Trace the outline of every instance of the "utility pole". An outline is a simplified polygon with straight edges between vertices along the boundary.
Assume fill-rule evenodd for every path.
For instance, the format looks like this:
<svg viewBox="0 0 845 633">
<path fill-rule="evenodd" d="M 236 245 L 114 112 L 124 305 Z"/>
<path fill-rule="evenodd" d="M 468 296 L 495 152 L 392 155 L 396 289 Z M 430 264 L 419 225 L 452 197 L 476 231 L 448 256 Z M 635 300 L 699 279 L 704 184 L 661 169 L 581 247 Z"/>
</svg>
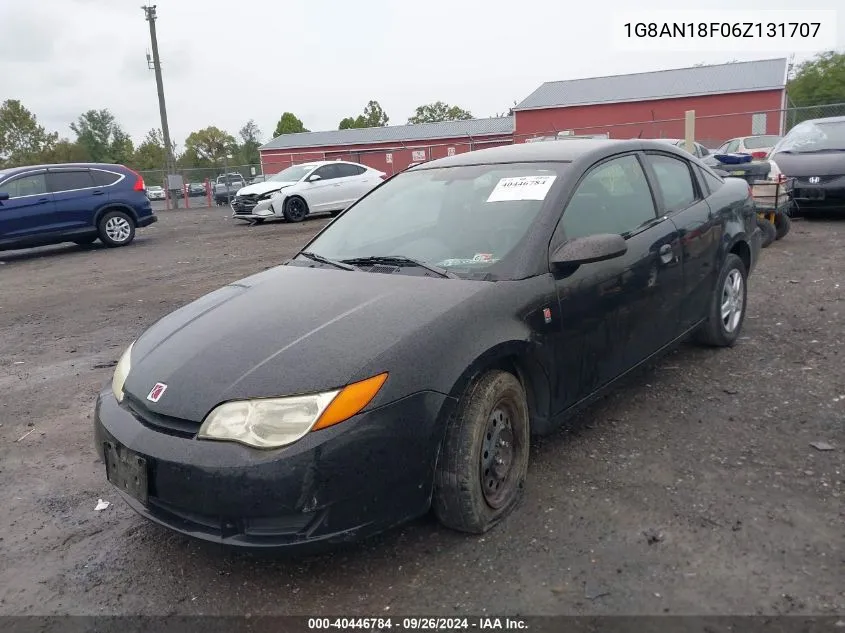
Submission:
<svg viewBox="0 0 845 633">
<path fill-rule="evenodd" d="M 167 118 L 160 59 L 159 55 L 155 23 L 157 18 L 155 5 L 149 6 L 145 5 L 141 7 L 149 24 L 152 53 L 152 60 L 148 54 L 148 66 L 154 70 L 157 88 L 162 130 L 165 149 L 167 179 L 169 184 L 169 176 L 175 174 L 176 168 Z M 178 209 L 178 197 L 173 200 Z"/>
</svg>

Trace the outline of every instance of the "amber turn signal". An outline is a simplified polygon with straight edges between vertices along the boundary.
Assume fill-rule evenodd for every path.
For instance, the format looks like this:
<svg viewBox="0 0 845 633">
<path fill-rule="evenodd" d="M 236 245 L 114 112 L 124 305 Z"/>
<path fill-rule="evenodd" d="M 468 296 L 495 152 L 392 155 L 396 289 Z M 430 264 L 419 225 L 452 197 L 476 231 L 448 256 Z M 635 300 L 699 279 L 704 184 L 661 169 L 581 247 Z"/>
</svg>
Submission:
<svg viewBox="0 0 845 633">
<path fill-rule="evenodd" d="M 388 373 L 384 373 L 346 386 L 338 393 L 319 418 L 312 428 L 312 431 L 328 427 L 347 420 L 358 413 L 371 402 L 388 378 Z"/>
</svg>

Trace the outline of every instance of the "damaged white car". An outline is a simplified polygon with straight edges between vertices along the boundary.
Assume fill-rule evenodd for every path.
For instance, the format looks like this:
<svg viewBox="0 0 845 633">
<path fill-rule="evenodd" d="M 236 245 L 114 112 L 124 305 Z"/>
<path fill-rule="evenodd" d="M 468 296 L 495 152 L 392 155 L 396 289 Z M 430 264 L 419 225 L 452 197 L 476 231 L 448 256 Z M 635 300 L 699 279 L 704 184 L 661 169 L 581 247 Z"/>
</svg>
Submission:
<svg viewBox="0 0 845 633">
<path fill-rule="evenodd" d="M 292 166 L 261 182 L 240 189 L 232 202 L 233 218 L 259 224 L 268 219 L 284 219 L 290 222 L 299 222 L 312 213 L 338 213 L 375 187 L 386 177 L 385 173 L 361 164 L 342 161 L 316 161 Z"/>
</svg>

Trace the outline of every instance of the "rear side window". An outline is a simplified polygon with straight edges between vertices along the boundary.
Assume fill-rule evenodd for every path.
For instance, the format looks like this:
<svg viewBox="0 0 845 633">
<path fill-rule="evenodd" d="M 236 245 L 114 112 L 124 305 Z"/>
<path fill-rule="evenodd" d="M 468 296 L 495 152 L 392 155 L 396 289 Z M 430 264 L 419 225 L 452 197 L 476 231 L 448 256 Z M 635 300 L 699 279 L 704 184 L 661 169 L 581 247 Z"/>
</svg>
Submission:
<svg viewBox="0 0 845 633">
<path fill-rule="evenodd" d="M 649 155 L 648 159 L 654 171 L 657 183 L 662 195 L 667 212 L 682 210 L 690 206 L 698 198 L 687 161 L 672 157 L 660 155 Z"/>
<path fill-rule="evenodd" d="M 83 189 L 93 187 L 94 183 L 91 175 L 88 170 L 62 171 L 48 172 L 47 176 L 48 186 L 52 192 L 59 192 Z"/>
<path fill-rule="evenodd" d="M 14 178 L 0 185 L 0 192 L 8 193 L 10 198 L 16 198 L 35 195 L 42 195 L 47 193 L 47 184 L 44 172 L 36 174 L 29 174 Z"/>
<path fill-rule="evenodd" d="M 116 173 L 100 170 L 92 170 L 91 173 L 96 186 L 108 186 L 116 183 L 121 177 L 121 175 Z"/>
<path fill-rule="evenodd" d="M 700 167 L 701 166 L 696 166 L 700 179 L 704 182 L 711 193 L 715 192 L 720 188 L 724 181 L 716 175 L 707 170 Z"/>
</svg>

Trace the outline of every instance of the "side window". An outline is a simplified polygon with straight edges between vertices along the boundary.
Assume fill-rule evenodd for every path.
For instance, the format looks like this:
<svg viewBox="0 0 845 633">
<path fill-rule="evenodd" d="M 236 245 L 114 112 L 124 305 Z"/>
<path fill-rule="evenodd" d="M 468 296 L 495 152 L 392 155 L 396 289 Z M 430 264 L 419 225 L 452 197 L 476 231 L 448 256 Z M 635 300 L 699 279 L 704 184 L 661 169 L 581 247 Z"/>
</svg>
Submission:
<svg viewBox="0 0 845 633">
<path fill-rule="evenodd" d="M 560 226 L 568 240 L 601 233 L 625 234 L 632 232 L 644 224 L 656 218 L 656 212 L 647 180 L 638 159 L 634 156 L 625 156 L 602 163 L 591 170 L 580 183 L 564 211 Z"/>
<path fill-rule="evenodd" d="M 47 176 L 48 186 L 52 192 L 70 191 L 94 187 L 94 181 L 88 170 L 82 170 L 66 171 L 54 171 L 48 172 Z"/>
<path fill-rule="evenodd" d="M 349 177 L 356 176 L 362 174 L 365 170 L 359 166 L 347 163 L 340 163 L 335 166 L 339 177 Z"/>
<path fill-rule="evenodd" d="M 91 173 L 96 186 L 108 186 L 116 183 L 121 178 L 120 174 L 102 170 L 95 169 L 90 172 Z"/>
<path fill-rule="evenodd" d="M 718 190 L 724 182 L 722 179 L 708 170 L 698 167 L 700 175 L 702 175 L 703 179 L 706 183 L 711 193 L 712 193 Z"/>
<path fill-rule="evenodd" d="M 0 192 L 8 193 L 10 198 L 17 198 L 26 196 L 41 195 L 47 193 L 47 184 L 44 172 L 35 174 L 29 174 L 12 179 L 0 185 Z"/>
<path fill-rule="evenodd" d="M 654 171 L 658 187 L 662 194 L 667 212 L 677 211 L 688 207 L 698 198 L 688 163 L 683 160 L 668 156 L 651 154 L 647 157 Z"/>
<path fill-rule="evenodd" d="M 319 175 L 322 180 L 327 180 L 334 179 L 340 177 L 337 172 L 337 165 L 324 165 L 316 170 L 313 175 Z"/>
<path fill-rule="evenodd" d="M 725 151 L 725 153 L 734 153 L 739 149 L 740 141 L 738 138 L 729 142 Z"/>
</svg>

